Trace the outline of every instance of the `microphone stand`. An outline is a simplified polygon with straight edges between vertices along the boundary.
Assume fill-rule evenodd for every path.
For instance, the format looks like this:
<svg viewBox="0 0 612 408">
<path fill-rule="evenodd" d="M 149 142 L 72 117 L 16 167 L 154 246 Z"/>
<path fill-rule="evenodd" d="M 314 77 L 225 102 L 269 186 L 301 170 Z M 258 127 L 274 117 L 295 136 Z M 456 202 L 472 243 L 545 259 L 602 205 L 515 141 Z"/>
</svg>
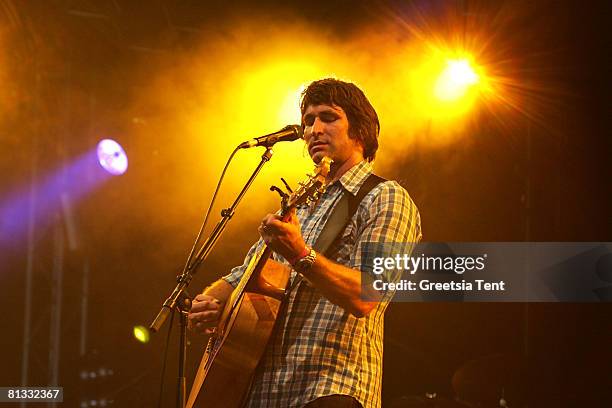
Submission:
<svg viewBox="0 0 612 408">
<path fill-rule="evenodd" d="M 153 332 L 158 332 L 172 311 L 176 308 L 180 314 L 180 339 L 179 356 L 177 408 L 184 408 L 186 401 L 186 380 L 185 373 L 186 351 L 187 316 L 191 306 L 191 300 L 186 290 L 193 277 L 197 269 L 208 256 L 217 242 L 230 220 L 233 216 L 236 208 L 259 173 L 265 163 L 269 161 L 273 154 L 271 147 L 267 147 L 265 152 L 262 156 L 260 162 L 250 177 L 230 208 L 223 209 L 221 212 L 222 218 L 217 224 L 190 264 L 186 266 L 181 275 L 177 276 L 177 284 L 173 291 L 163 304 L 162 308 L 148 328 Z"/>
</svg>

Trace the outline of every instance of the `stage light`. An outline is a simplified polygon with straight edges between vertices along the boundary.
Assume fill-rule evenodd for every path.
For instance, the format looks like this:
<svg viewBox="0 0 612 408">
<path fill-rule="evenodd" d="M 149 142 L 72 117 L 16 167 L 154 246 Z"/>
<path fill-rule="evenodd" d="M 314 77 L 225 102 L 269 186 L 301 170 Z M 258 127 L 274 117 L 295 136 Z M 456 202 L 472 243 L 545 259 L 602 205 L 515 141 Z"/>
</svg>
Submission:
<svg viewBox="0 0 612 408">
<path fill-rule="evenodd" d="M 437 140 L 444 140 L 460 131 L 462 125 L 468 122 L 469 114 L 481 99 L 480 96 L 485 92 L 487 80 L 485 70 L 474 63 L 474 59 L 466 52 L 443 49 L 435 49 L 428 53 L 424 53 L 410 68 L 407 75 L 408 83 L 404 91 L 412 101 L 419 101 L 412 105 L 409 113 L 412 117 L 412 124 L 425 120 L 429 131 L 438 135 Z"/>
<path fill-rule="evenodd" d="M 149 342 L 150 336 L 149 331 L 146 327 L 142 326 L 135 326 L 133 329 L 133 334 L 136 339 L 137 340 L 142 343 L 145 344 Z"/>
<path fill-rule="evenodd" d="M 5 244 L 14 247 L 21 245 L 27 237 L 29 225 L 36 225 L 36 229 L 43 229 L 55 220 L 55 214 L 59 211 L 66 226 L 69 249 L 74 250 L 80 245 L 78 228 L 74 216 L 74 211 L 80 200 L 88 195 L 109 180 L 115 175 L 125 171 L 127 167 L 127 158 L 119 145 L 115 141 L 103 141 L 65 162 L 62 166 L 40 174 L 33 186 L 24 185 L 5 195 L 0 198 L 0 246 Z M 106 171 L 99 170 L 98 165 L 104 167 Z M 36 191 L 34 196 L 31 191 Z"/>
<path fill-rule="evenodd" d="M 98 162 L 108 173 L 115 175 L 121 175 L 127 170 L 128 164 L 127 156 L 124 150 L 117 142 L 111 139 L 103 139 L 98 143 L 97 150 Z"/>
<path fill-rule="evenodd" d="M 434 89 L 434 93 L 437 98 L 442 101 L 455 101 L 464 96 L 470 87 L 478 83 L 479 77 L 467 59 L 462 59 L 458 60 L 448 60 L 445 68 L 436 81 Z"/>
</svg>

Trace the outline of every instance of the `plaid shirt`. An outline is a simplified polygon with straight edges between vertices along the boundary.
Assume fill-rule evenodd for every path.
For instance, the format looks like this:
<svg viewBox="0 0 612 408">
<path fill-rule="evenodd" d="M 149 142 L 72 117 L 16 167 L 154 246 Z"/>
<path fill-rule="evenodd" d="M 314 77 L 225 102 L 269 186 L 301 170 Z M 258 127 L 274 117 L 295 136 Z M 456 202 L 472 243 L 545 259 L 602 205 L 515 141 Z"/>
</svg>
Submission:
<svg viewBox="0 0 612 408">
<path fill-rule="evenodd" d="M 285 311 L 279 315 L 276 327 L 255 375 L 246 407 L 301 407 L 319 397 L 335 394 L 350 395 L 357 399 L 365 408 L 380 407 L 381 399 L 383 345 L 383 317 L 388 301 L 380 302 L 366 317 L 358 318 L 324 298 L 316 288 L 303 278 L 289 294 Z M 407 193 L 396 181 L 386 181 L 377 186 L 365 196 L 339 242 L 333 246 L 331 260 L 358 270 L 368 269 L 362 262 L 362 253 L 367 242 L 418 242 L 421 237 L 419 212 Z M 355 195 L 372 170 L 371 165 L 364 160 L 346 172 L 340 179 L 328 186 L 314 208 L 298 208 L 297 214 L 305 241 L 309 246 L 315 243 L 335 205 L 345 190 Z M 264 245 L 261 239 L 249 251 L 243 265 L 235 268 L 224 279 L 235 288 L 251 256 Z M 275 260 L 284 261 L 279 255 L 275 254 Z M 295 280 L 296 272 L 292 270 L 291 278 Z"/>
</svg>

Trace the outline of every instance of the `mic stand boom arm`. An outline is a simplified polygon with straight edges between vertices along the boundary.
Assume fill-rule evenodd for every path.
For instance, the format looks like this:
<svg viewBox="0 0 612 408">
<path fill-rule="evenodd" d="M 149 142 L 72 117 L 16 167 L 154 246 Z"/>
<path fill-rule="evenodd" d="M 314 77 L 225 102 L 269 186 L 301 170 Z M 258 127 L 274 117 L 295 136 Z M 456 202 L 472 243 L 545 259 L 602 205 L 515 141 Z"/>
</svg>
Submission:
<svg viewBox="0 0 612 408">
<path fill-rule="evenodd" d="M 183 408 L 186 400 L 186 379 L 184 371 L 184 365 L 186 357 L 186 344 L 185 339 L 187 326 L 186 315 L 190 308 L 191 302 L 187 294 L 186 290 L 197 269 L 208 256 L 217 242 L 235 212 L 236 208 L 259 173 L 265 163 L 271 159 L 273 152 L 271 147 L 267 147 L 265 152 L 262 156 L 260 162 L 230 208 L 223 209 L 221 213 L 222 219 L 219 221 L 190 264 L 186 266 L 182 274 L 177 277 L 177 284 L 170 296 L 165 301 L 161 309 L 149 327 L 152 332 L 158 332 L 174 308 L 178 308 L 181 315 L 181 337 L 179 355 L 179 378 L 177 402 L 178 407 Z"/>
</svg>

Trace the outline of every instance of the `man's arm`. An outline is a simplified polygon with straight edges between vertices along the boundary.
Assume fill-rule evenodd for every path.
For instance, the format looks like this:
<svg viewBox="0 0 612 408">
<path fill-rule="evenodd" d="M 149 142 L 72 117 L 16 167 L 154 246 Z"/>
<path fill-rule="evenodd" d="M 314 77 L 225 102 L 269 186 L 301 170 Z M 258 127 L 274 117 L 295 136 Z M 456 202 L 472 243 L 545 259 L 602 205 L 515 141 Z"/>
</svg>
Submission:
<svg viewBox="0 0 612 408">
<path fill-rule="evenodd" d="M 230 296 L 234 288 L 227 282 L 223 279 L 219 279 L 205 289 L 203 293 L 196 296 L 192 301 L 192 306 L 188 317 L 189 327 L 193 330 L 202 331 L 208 334 L 212 333 L 214 327 L 218 324 L 218 320 L 226 303 Z"/>
<path fill-rule="evenodd" d="M 258 240 L 249 250 L 244 260 L 243 264 L 232 269 L 230 273 L 216 281 L 205 289 L 202 294 L 197 295 L 193 300 L 188 320 L 190 329 L 211 334 L 214 327 L 218 324 L 218 320 L 232 292 L 239 282 L 252 256 L 263 246 L 263 240 Z"/>
<path fill-rule="evenodd" d="M 386 182 L 377 190 L 376 196 L 367 208 L 368 213 L 351 257 L 351 264 L 354 268 L 338 264 L 318 253 L 315 261 L 311 268 L 304 272 L 304 276 L 330 301 L 357 317 L 364 317 L 376 306 L 377 302 L 362 302 L 362 272 L 367 270 L 361 258 L 361 251 L 366 243 L 418 242 L 421 236 L 419 215 L 416 207 L 405 190 L 396 183 Z M 302 237 L 299 222 L 293 213 L 285 223 L 278 215 L 270 214 L 265 217 L 259 230 L 265 242 L 276 252 L 288 260 L 294 259 L 304 253 L 305 244 Z M 364 298 L 377 299 L 376 294 L 372 289 L 372 293 L 364 294 Z"/>
<path fill-rule="evenodd" d="M 206 295 L 214 298 L 218 300 L 223 304 L 225 304 L 229 298 L 234 288 L 224 279 L 219 279 L 209 286 L 203 291 L 203 295 Z"/>
<path fill-rule="evenodd" d="M 334 262 L 320 254 L 318 252 L 314 264 L 308 270 L 303 273 L 304 277 L 310 281 L 328 300 L 346 310 L 346 311 L 359 318 L 365 316 L 376 306 L 377 302 L 366 302 L 362 301 L 361 271 L 347 267 Z M 368 297 L 376 299 L 375 292 Z"/>
</svg>

